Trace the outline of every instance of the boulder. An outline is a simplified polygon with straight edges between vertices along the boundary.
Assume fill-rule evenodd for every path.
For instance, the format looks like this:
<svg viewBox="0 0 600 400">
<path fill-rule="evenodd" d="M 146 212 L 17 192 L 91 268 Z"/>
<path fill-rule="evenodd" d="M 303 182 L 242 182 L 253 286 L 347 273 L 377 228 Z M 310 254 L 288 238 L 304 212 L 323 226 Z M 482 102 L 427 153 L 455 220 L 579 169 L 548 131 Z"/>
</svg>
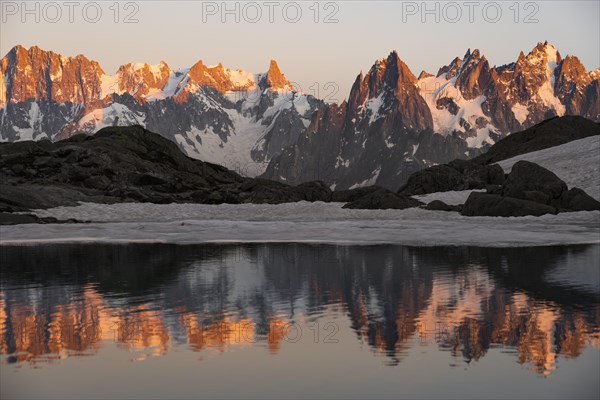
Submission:
<svg viewBox="0 0 600 400">
<path fill-rule="evenodd" d="M 552 199 L 551 199 L 549 195 L 540 191 L 524 191 L 523 194 L 523 199 L 540 203 L 545 204 L 550 204 Z"/>
<path fill-rule="evenodd" d="M 378 186 L 369 186 L 365 187 L 361 187 L 353 189 L 343 190 L 333 192 L 331 202 L 343 202 L 345 203 L 354 201 L 368 194 L 376 192 L 384 192 L 393 193 L 390 191 L 382 187 Z"/>
<path fill-rule="evenodd" d="M 573 188 L 566 192 L 565 192 L 561 198 L 561 207 L 569 211 L 591 211 L 600 210 L 600 202 L 590 196 L 581 189 L 577 188 Z"/>
<path fill-rule="evenodd" d="M 458 170 L 447 165 L 439 165 L 422 170 L 415 173 L 410 176 L 406 184 L 397 193 L 409 196 L 456 190 L 463 187 L 465 182 L 465 177 Z"/>
<path fill-rule="evenodd" d="M 296 185 L 298 186 L 293 187 L 293 190 L 302 196 L 304 200 L 312 202 L 319 201 L 327 202 L 331 201 L 332 196 L 332 192 L 328 186 L 324 182 L 320 181 L 312 181 Z"/>
<path fill-rule="evenodd" d="M 403 209 L 422 206 L 423 203 L 413 198 L 392 192 L 378 191 L 366 195 L 344 205 L 343 208 L 350 209 Z"/>
<path fill-rule="evenodd" d="M 485 189 L 489 185 L 503 185 L 505 178 L 503 169 L 498 164 L 488 165 L 481 165 L 468 160 L 455 160 L 446 165 L 439 165 L 416 172 L 409 177 L 407 184 L 400 188 L 398 193 L 412 196 L 416 195 L 439 192 L 458 190 Z"/>
<path fill-rule="evenodd" d="M 502 195 L 519 199 L 534 201 L 546 204 L 551 204 L 553 200 L 558 199 L 568 190 L 566 183 L 559 178 L 552 172 L 532 162 L 521 160 L 514 164 L 511 171 L 503 185 L 502 191 Z"/>
<path fill-rule="evenodd" d="M 495 194 L 502 195 L 502 185 L 487 185 L 486 188 L 486 192 L 489 194 Z"/>
<path fill-rule="evenodd" d="M 279 182 L 262 179 L 249 179 L 240 186 L 241 191 L 240 196 L 244 202 L 277 204 L 286 202 L 309 201 L 322 201 L 327 202 L 331 200 L 332 192 L 323 182 L 319 181 L 308 182 L 292 187 Z"/>
<path fill-rule="evenodd" d="M 4 212 L 0 212 L 0 225 L 8 225 L 31 224 L 51 224 L 78 223 L 82 223 L 87 221 L 80 221 L 73 219 L 63 220 L 59 220 L 53 217 L 45 217 L 41 218 L 36 215 L 32 214 L 19 214 Z"/>
<path fill-rule="evenodd" d="M 505 180 L 505 175 L 503 169 L 497 164 L 490 165 L 483 165 L 468 169 L 464 172 L 466 184 L 465 189 L 481 189 L 485 188 L 489 185 L 502 185 Z"/>
<path fill-rule="evenodd" d="M 425 207 L 425 209 L 429 210 L 440 211 L 456 211 L 460 212 L 462 208 L 462 205 L 449 205 L 439 200 L 433 200 L 432 202 L 428 203 Z"/>
<path fill-rule="evenodd" d="M 462 208 L 461 215 L 468 216 L 484 216 L 507 217 L 515 217 L 532 215 L 539 216 L 546 214 L 555 214 L 559 211 L 552 206 L 527 200 L 479 192 L 472 192 Z"/>
<path fill-rule="evenodd" d="M 253 180 L 250 180 L 241 185 L 242 192 L 240 196 L 245 203 L 257 203 L 278 204 L 287 202 L 304 200 L 303 196 L 301 196 L 299 192 L 292 191 L 290 187 L 282 183 L 261 179 L 257 179 Z"/>
<path fill-rule="evenodd" d="M 549 213 L 576 211 L 587 211 L 600 210 L 600 203 L 582 190 L 577 188 L 567 189 L 567 185 L 552 172 L 534 163 L 526 161 L 519 161 L 513 167 L 503 186 L 493 185 L 488 186 L 486 196 L 474 193 L 469 197 L 462 210 L 463 215 L 515 216 L 530 215 L 541 215 Z"/>
</svg>

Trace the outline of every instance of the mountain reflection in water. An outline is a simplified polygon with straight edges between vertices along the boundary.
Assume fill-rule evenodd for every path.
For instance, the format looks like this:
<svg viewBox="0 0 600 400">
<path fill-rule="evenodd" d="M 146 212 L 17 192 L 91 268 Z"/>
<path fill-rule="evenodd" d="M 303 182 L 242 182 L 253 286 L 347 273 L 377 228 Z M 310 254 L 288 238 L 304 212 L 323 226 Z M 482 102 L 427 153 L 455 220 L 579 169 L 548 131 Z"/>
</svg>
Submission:
<svg viewBox="0 0 600 400">
<path fill-rule="evenodd" d="M 576 359 L 586 347 L 600 347 L 600 288 L 597 263 L 600 258 L 600 245 L 506 249 L 480 248 L 416 248 L 396 246 L 346 246 L 286 244 L 251 244 L 186 246 L 147 244 L 109 245 L 88 244 L 66 245 L 10 246 L 1 247 L 0 328 L 0 350 L 3 366 L 51 363 L 70 357 L 96 354 L 105 346 L 114 345 L 132 352 L 134 361 L 164 355 L 177 348 L 189 351 L 233 351 L 244 346 L 260 346 L 277 357 L 284 342 L 306 347 L 312 340 L 353 349 L 365 344 L 389 366 L 400 364 L 413 346 L 434 346 L 449 353 L 447 362 L 470 362 L 482 359 L 491 348 L 501 348 L 529 369 L 545 376 L 552 373 L 559 357 Z M 340 341 L 341 331 L 351 329 L 355 341 Z"/>
</svg>

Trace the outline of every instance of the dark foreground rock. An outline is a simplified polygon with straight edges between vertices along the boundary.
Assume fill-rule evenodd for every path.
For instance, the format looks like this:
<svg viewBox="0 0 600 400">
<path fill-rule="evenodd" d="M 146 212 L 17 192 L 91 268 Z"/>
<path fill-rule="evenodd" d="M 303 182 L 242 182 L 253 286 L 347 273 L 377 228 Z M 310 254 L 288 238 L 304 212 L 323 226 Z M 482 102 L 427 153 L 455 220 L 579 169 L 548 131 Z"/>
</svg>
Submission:
<svg viewBox="0 0 600 400">
<path fill-rule="evenodd" d="M 278 182 L 262 179 L 253 179 L 245 181 L 240 188 L 239 198 L 240 202 L 249 203 L 261 203 L 276 204 L 289 202 L 306 201 L 314 202 L 319 201 L 327 202 L 331 201 L 332 191 L 322 182 L 318 181 L 305 183 L 295 186 L 289 186 Z"/>
<path fill-rule="evenodd" d="M 568 190 L 566 183 L 552 172 L 534 163 L 522 160 L 514 164 L 511 171 L 502 187 L 502 195 L 515 198 L 534 201 L 550 205 L 562 196 L 562 194 Z"/>
<path fill-rule="evenodd" d="M 63 141 L 52 143 L 46 140 L 35 142 L 0 143 L 0 212 L 10 213 L 61 206 L 74 206 L 81 202 L 110 203 L 130 202 L 219 204 L 224 203 L 266 203 L 273 204 L 302 201 L 346 202 L 345 209 L 400 209 L 423 206 L 421 202 L 408 196 L 442 191 L 487 188 L 488 194 L 500 197 L 473 197 L 468 208 L 462 210 L 464 215 L 522 215 L 517 206 L 521 203 L 506 199 L 520 200 L 549 207 L 535 207 L 528 203 L 523 206 L 528 215 L 537 215 L 542 212 L 593 210 L 600 209 L 600 204 L 580 189 L 567 190 L 566 185 L 555 175 L 539 166 L 524 161 L 517 163 L 507 178 L 498 165 L 461 160 L 427 169 L 413 175 L 400 194 L 376 186 L 333 192 L 322 181 L 309 182 L 294 186 L 268 180 L 247 178 L 220 166 L 187 157 L 170 141 L 139 126 L 104 128 L 92 136 L 79 135 Z M 33 216 L 5 216 L 6 223 L 49 222 Z M 461 211 L 461 206 L 450 206 L 442 202 L 432 202 L 424 208 L 432 210 Z"/>
<path fill-rule="evenodd" d="M 55 218 L 51 217 L 39 217 L 35 215 L 31 214 L 19 214 L 4 212 L 0 212 L 0 225 L 32 224 L 67 223 L 81 223 L 83 222 L 74 219 L 64 220 L 59 220 Z"/>
<path fill-rule="evenodd" d="M 407 182 L 397 193 L 407 195 L 417 195 L 454 190 L 458 190 L 464 186 L 464 176 L 457 170 L 447 165 L 439 165 L 422 170 L 415 173 L 410 176 Z"/>
<path fill-rule="evenodd" d="M 0 144 L 0 211 L 10 212 L 76 205 L 80 202 L 114 203 L 121 202 L 184 203 L 278 203 L 298 201 L 331 201 L 332 191 L 321 182 L 310 182 L 295 186 L 264 180 L 243 177 L 223 167 L 187 157 L 170 141 L 139 126 L 104 128 L 92 136 L 79 135 L 63 141 L 52 143 L 48 141 L 5 143 Z"/>
<path fill-rule="evenodd" d="M 345 203 L 352 202 L 366 195 L 374 193 L 381 192 L 392 193 L 389 190 L 379 186 L 370 186 L 366 187 L 362 187 L 353 189 L 335 191 L 332 194 L 332 202 L 343 202 Z"/>
<path fill-rule="evenodd" d="M 377 191 L 365 195 L 344 205 L 343 208 L 350 209 L 403 209 L 422 206 L 423 203 L 413 198 L 388 191 Z"/>
<path fill-rule="evenodd" d="M 518 161 L 513 167 L 502 187 L 493 187 L 486 193 L 472 192 L 464 205 L 461 212 L 464 216 L 499 216 L 503 217 L 533 215 L 538 216 L 545 214 L 555 214 L 561 212 L 600 210 L 600 202 L 594 199 L 579 188 L 568 189 L 566 183 L 550 171 L 534 163 L 526 161 Z"/>
<path fill-rule="evenodd" d="M 48 141 L 7 143 L 0 146 L 0 212 L 8 213 L 62 206 L 75 206 L 81 202 L 110 203 L 125 202 L 231 204 L 246 203 L 266 203 L 273 204 L 302 201 L 346 202 L 348 208 L 391 208 L 400 209 L 422 205 L 419 201 L 389 191 L 380 187 L 368 187 L 333 193 L 322 181 L 306 182 L 296 186 L 268 180 L 243 177 L 223 167 L 187 157 L 170 141 L 139 126 L 113 127 L 102 129 L 93 136 L 76 136 L 63 141 L 52 143 Z M 3 218 L 8 223 L 48 222 L 32 216 L 7 216 Z"/>
<path fill-rule="evenodd" d="M 496 164 L 492 165 L 479 165 L 463 160 L 456 160 L 448 164 L 439 165 L 417 172 L 410 176 L 406 184 L 397 192 L 406 195 L 417 195 L 440 192 L 479 189 L 484 189 L 490 185 L 501 185 L 504 181 L 505 177 L 504 172 L 500 166 Z"/>
<path fill-rule="evenodd" d="M 485 153 L 470 160 L 455 160 L 449 163 L 432 167 L 416 172 L 410 176 L 406 184 L 399 189 L 398 193 L 406 195 L 417 195 L 444 191 L 478 189 L 484 189 L 491 185 L 502 185 L 504 181 L 504 173 L 501 167 L 495 163 L 515 156 L 556 146 L 580 139 L 600 134 L 600 124 L 578 116 L 565 116 L 549 119 L 521 132 L 516 132 L 497 142 Z"/>
<path fill-rule="evenodd" d="M 438 200 L 433 200 L 424 207 L 424 208 L 428 210 L 439 211 L 445 211 L 449 212 L 452 211 L 456 211 L 460 212 L 462 209 L 462 205 L 449 205 L 442 201 Z"/>
<path fill-rule="evenodd" d="M 465 216 L 484 216 L 507 217 L 515 217 L 532 215 L 539 216 L 546 214 L 557 214 L 557 209 L 547 205 L 531 201 L 478 192 L 472 192 L 462 208 L 461 214 Z"/>
<path fill-rule="evenodd" d="M 600 202 L 590 196 L 581 189 L 577 188 L 572 188 L 561 196 L 561 208 L 572 211 L 591 211 L 600 210 Z"/>
<path fill-rule="evenodd" d="M 550 118 L 523 131 L 513 133 L 495 144 L 485 153 L 472 160 L 480 164 L 491 164 L 514 157 L 518 155 L 540 150 L 564 144 L 573 141 L 596 135 L 600 135 L 600 123 L 578 116 L 569 115 L 567 116 Z"/>
</svg>

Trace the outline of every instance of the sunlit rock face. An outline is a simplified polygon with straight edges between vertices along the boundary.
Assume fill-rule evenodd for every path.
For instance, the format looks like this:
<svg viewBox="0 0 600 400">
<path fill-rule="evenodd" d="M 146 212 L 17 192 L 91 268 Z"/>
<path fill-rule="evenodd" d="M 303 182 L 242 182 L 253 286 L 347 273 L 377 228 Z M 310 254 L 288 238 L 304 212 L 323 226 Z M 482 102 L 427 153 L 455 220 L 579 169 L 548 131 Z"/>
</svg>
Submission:
<svg viewBox="0 0 600 400">
<path fill-rule="evenodd" d="M 294 145 L 273 158 L 263 177 L 289 182 L 298 182 L 320 179 L 338 189 L 376 184 L 396 191 L 414 171 L 435 165 L 445 163 L 457 158 L 469 158 L 480 153 L 508 134 L 525 129 L 553 116 L 580 115 L 595 121 L 600 121 L 599 76 L 598 70 L 587 72 L 576 56 L 562 57 L 552 44 L 540 43 L 526 55 L 522 51 L 516 62 L 501 66 L 491 66 L 479 50 L 468 50 L 462 58 L 456 57 L 448 65 L 441 67 L 435 76 L 424 71 L 417 78 L 394 52 L 385 59 L 377 60 L 367 74 L 357 76 L 347 101 L 339 105 L 327 105 L 328 110 L 317 110 L 307 130 Z"/>
<path fill-rule="evenodd" d="M 456 57 L 434 75 L 423 71 L 417 78 L 395 51 L 374 63 L 367 73 L 357 75 L 346 102 L 329 104 L 298 91 L 283 73 L 275 60 L 270 60 L 266 73 L 254 73 L 198 61 L 188 68 L 173 69 L 163 61 L 157 64 L 131 63 L 123 65 L 112 75 L 84 56 L 66 57 L 34 46 L 28 49 L 17 45 L 0 60 L 0 141 L 49 139 L 58 141 L 79 133 L 91 134 L 108 125 L 140 125 L 173 141 L 189 156 L 222 165 L 241 173 L 295 184 L 320 179 L 332 188 L 345 189 L 376 184 L 396 191 L 417 170 L 456 159 L 476 156 L 503 137 L 555 116 L 580 115 L 595 121 L 600 121 L 600 70 L 587 71 L 575 55 L 563 56 L 548 42 L 539 43 L 527 54 L 521 52 L 514 63 L 493 67 L 479 50 L 468 50 L 463 57 Z"/>
<path fill-rule="evenodd" d="M 229 167 L 245 175 L 256 175 L 263 172 L 269 160 L 295 141 L 309 123 L 312 113 L 324 103 L 313 97 L 298 93 L 281 71 L 276 61 L 271 59 L 267 72 L 255 74 L 239 69 L 233 70 L 220 65 L 206 66 L 201 59 L 189 68 L 173 70 L 163 61 L 155 65 L 139 63 L 121 65 L 114 75 L 106 74 L 98 64 L 82 55 L 67 57 L 34 47 L 15 46 L 0 62 L 0 73 L 4 79 L 0 83 L 0 141 L 9 141 L 49 139 L 60 140 L 80 133 L 91 134 L 106 126 L 140 125 L 153 130 L 173 141 L 189 156 Z"/>
</svg>

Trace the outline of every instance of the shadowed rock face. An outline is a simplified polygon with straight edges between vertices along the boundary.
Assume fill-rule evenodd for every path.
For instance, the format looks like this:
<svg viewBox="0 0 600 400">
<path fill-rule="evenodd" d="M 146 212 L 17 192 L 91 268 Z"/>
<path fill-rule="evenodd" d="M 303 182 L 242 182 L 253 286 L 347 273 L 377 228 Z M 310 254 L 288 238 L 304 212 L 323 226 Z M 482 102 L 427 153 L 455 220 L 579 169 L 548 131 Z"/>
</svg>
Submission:
<svg viewBox="0 0 600 400">
<path fill-rule="evenodd" d="M 330 201 L 331 191 L 321 183 L 307 183 L 295 187 L 275 182 L 245 178 L 220 166 L 189 158 L 182 153 L 174 143 L 139 126 L 105 128 L 93 136 L 78 135 L 66 140 L 54 143 L 48 141 L 7 143 L 0 144 L 0 176 L 1 180 L 0 201 L 1 211 L 14 211 L 76 204 L 80 201 L 108 203 L 121 202 L 149 202 L 160 203 L 181 202 L 204 203 L 276 203 L 305 200 L 310 201 Z"/>
<path fill-rule="evenodd" d="M 596 135 L 600 135 L 600 123 L 578 116 L 564 116 L 546 120 L 525 130 L 513 133 L 492 146 L 487 152 L 473 159 L 473 161 L 482 164 L 492 164 L 518 155 L 540 150 L 556 146 L 580 139 Z"/>
<path fill-rule="evenodd" d="M 600 124 L 578 116 L 567 116 L 550 119 L 524 131 L 511 134 L 494 145 L 485 153 L 470 160 L 464 160 L 458 159 L 446 164 L 430 167 L 417 172 L 409 177 L 406 184 L 399 189 L 398 193 L 409 195 L 415 195 L 454 190 L 484 189 L 491 185 L 502 185 L 504 181 L 504 173 L 501 167 L 495 163 L 518 155 L 556 146 L 572 141 L 600 134 Z"/>
<path fill-rule="evenodd" d="M 426 205 L 425 209 L 435 211 L 456 211 L 460 212 L 461 211 L 463 206 L 461 205 L 449 205 L 439 200 L 434 200 Z"/>
<path fill-rule="evenodd" d="M 450 64 L 441 68 L 436 76 L 423 72 L 416 78 L 395 52 L 376 62 L 366 75 L 358 75 L 346 102 L 338 106 L 325 105 L 326 110 L 319 110 L 318 117 L 294 145 L 274 157 L 263 177 L 292 183 L 318 178 L 340 189 L 375 184 L 394 190 L 406 183 L 411 174 L 421 169 L 459 159 L 471 158 L 480 154 L 512 132 L 520 131 L 555 116 L 581 115 L 596 121 L 600 120 L 600 73 L 596 71 L 587 72 L 576 56 L 562 57 L 552 44 L 540 43 L 526 55 L 522 51 L 516 62 L 493 68 L 479 50 L 467 51 L 463 58 L 456 57 Z"/>
<path fill-rule="evenodd" d="M 346 204 L 343 208 L 352 209 L 403 209 L 417 207 L 424 204 L 423 203 L 415 199 L 388 191 L 374 191 Z"/>
<path fill-rule="evenodd" d="M 503 185 L 499 188 L 495 188 L 485 193 L 472 192 L 461 210 L 462 215 L 471 216 L 499 216 L 503 217 L 532 215 L 537 216 L 545 214 L 555 214 L 559 212 L 600 210 L 600 203 L 580 189 L 576 188 L 568 189 L 566 184 L 552 172 L 532 162 L 521 160 L 515 164 Z"/>
<path fill-rule="evenodd" d="M 524 199 L 528 199 L 528 193 L 537 192 L 547 196 L 547 203 L 560 197 L 567 189 L 566 183 L 559 178 L 552 172 L 534 163 L 523 160 L 515 163 L 502 188 L 502 195 L 515 198 Z"/>
<path fill-rule="evenodd" d="M 532 201 L 519 199 L 497 195 L 484 193 L 472 192 L 462 209 L 461 214 L 467 216 L 486 216 L 509 217 L 515 217 L 531 215 L 536 216 L 540 216 L 546 214 L 557 214 L 556 208 L 540 203 Z"/>
<path fill-rule="evenodd" d="M 428 106 L 418 90 L 417 79 L 395 51 L 386 58 L 377 61 L 367 73 L 358 75 L 351 89 L 348 100 L 338 105 L 325 105 L 316 111 L 305 133 L 299 135 L 297 142 L 274 157 L 262 176 L 269 179 L 298 183 L 309 180 L 321 180 L 338 189 L 347 189 L 358 186 L 366 186 L 374 184 L 395 190 L 411 173 L 436 163 L 446 162 L 465 155 L 468 150 L 466 143 L 461 139 L 452 135 L 444 136 L 433 133 L 433 120 Z"/>
</svg>

